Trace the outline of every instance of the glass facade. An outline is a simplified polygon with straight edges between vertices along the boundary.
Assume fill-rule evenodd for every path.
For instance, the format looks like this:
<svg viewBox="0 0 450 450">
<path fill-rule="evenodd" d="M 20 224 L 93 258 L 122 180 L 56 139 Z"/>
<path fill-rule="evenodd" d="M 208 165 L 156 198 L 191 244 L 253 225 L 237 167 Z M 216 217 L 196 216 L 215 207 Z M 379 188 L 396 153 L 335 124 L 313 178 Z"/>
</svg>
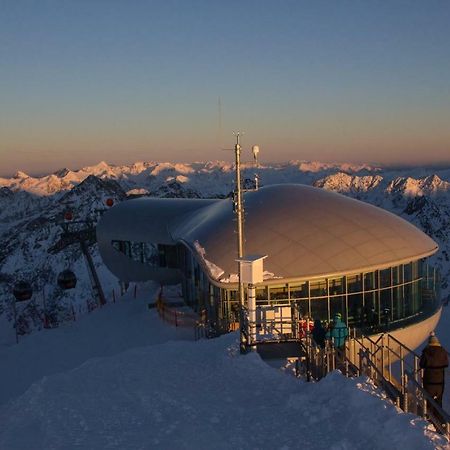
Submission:
<svg viewBox="0 0 450 450">
<path fill-rule="evenodd" d="M 259 285 L 256 290 L 256 299 L 257 307 L 263 308 L 290 306 L 293 312 L 300 318 L 319 319 L 323 321 L 331 321 L 336 313 L 340 313 L 348 326 L 370 333 L 402 327 L 411 322 L 422 320 L 428 315 L 432 315 L 440 305 L 438 288 L 439 281 L 437 272 L 422 260 L 371 272 L 345 275 L 341 277 L 325 278 L 299 282 Z M 230 329 L 230 325 L 238 323 L 238 293 L 236 288 L 227 288 L 222 286 L 214 289 L 212 304 L 216 305 L 215 322 L 222 330 Z M 183 278 L 183 288 L 190 305 L 194 307 L 208 307 L 202 300 L 201 291 L 206 289 L 210 282 L 207 277 L 203 277 L 201 283 L 194 282 L 202 270 L 193 256 L 186 250 L 190 257 L 190 262 L 193 266 L 194 280 L 188 278 L 185 271 Z M 192 292 L 191 284 L 197 285 L 197 292 Z"/>
<path fill-rule="evenodd" d="M 289 306 L 296 317 L 331 321 L 336 313 L 340 313 L 348 326 L 363 330 L 367 333 L 389 330 L 404 326 L 410 322 L 419 321 L 434 313 L 440 305 L 439 296 L 439 274 L 424 260 L 418 260 L 407 263 L 364 273 L 356 273 L 338 277 L 323 278 L 306 281 L 257 285 L 256 298 L 257 307 L 266 308 Z M 210 323 L 220 331 L 235 329 L 238 322 L 238 293 L 236 288 L 219 283 L 212 282 L 190 250 L 182 244 L 174 245 L 167 245 L 118 241 L 112 241 L 114 248 L 136 261 L 153 266 L 179 269 L 184 298 L 187 304 L 197 311 L 206 310 Z"/>
<path fill-rule="evenodd" d="M 135 261 L 155 267 L 178 268 L 179 264 L 178 262 L 177 247 L 173 245 L 157 244 L 145 242 L 135 242 L 115 240 L 111 242 L 113 248 L 129 257 Z"/>
</svg>

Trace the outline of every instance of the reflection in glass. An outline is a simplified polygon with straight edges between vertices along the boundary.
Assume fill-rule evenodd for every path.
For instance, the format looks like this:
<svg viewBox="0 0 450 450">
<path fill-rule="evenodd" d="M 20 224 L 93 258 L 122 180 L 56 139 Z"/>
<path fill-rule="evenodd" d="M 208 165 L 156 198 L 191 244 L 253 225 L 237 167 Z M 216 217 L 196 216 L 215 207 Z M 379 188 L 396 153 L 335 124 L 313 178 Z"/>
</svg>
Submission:
<svg viewBox="0 0 450 450">
<path fill-rule="evenodd" d="M 347 284 L 348 292 L 362 292 L 362 278 L 361 274 L 356 274 L 358 275 L 353 275 L 347 276 Z"/>
<path fill-rule="evenodd" d="M 380 286 L 381 288 L 385 288 L 391 286 L 391 269 L 389 268 L 387 269 L 380 270 L 379 275 L 380 273 Z"/>
<path fill-rule="evenodd" d="M 375 278 L 376 272 L 370 272 L 364 274 L 364 290 L 366 291 L 375 289 L 376 285 L 375 282 Z"/>
<path fill-rule="evenodd" d="M 323 298 L 311 302 L 311 319 L 313 320 L 318 319 L 323 320 L 328 317 L 328 302 L 327 298 Z"/>
<path fill-rule="evenodd" d="M 315 280 L 310 282 L 310 293 L 311 297 L 319 297 L 326 296 L 327 294 L 327 283 L 326 279 L 318 279 L 320 280 Z"/>
<path fill-rule="evenodd" d="M 363 293 L 353 294 L 348 296 L 348 326 L 355 326 L 359 327 L 363 326 L 364 313 L 363 310 Z"/>
<path fill-rule="evenodd" d="M 340 295 L 344 293 L 345 279 L 342 277 L 338 278 L 334 278 L 329 280 L 329 295 Z"/>
<path fill-rule="evenodd" d="M 288 299 L 288 290 L 287 285 L 282 285 L 284 286 L 270 286 L 269 288 L 270 300 L 287 299 Z"/>
</svg>

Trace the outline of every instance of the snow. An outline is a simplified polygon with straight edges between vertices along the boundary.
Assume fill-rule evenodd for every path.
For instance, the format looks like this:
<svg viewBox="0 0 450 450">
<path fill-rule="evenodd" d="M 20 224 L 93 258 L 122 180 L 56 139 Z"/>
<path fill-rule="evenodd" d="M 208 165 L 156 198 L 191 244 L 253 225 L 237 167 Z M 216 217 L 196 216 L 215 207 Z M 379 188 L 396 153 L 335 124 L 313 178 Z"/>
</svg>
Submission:
<svg viewBox="0 0 450 450">
<path fill-rule="evenodd" d="M 211 276 L 215 279 L 219 279 L 220 277 L 224 272 L 225 271 L 210 261 L 206 259 L 206 250 L 202 247 L 198 241 L 195 241 L 193 244 L 195 249 L 200 257 L 202 258 L 209 271 Z"/>
<path fill-rule="evenodd" d="M 224 283 L 237 283 L 239 280 L 238 274 L 233 273 L 226 277 L 220 278 L 220 281 Z M 263 272 L 263 280 L 276 279 L 281 278 L 283 277 L 277 276 L 272 272 L 265 270 Z"/>
<path fill-rule="evenodd" d="M 0 449 L 23 449 L 44 450 L 61 449 L 200 449 L 295 448 L 322 449 L 379 449 L 396 448 L 419 449 L 444 448 L 444 440 L 428 430 L 427 424 L 413 415 L 400 412 L 365 379 L 347 379 L 335 371 L 319 383 L 307 383 L 268 365 L 256 354 L 240 355 L 237 349 L 238 336 L 234 333 L 210 340 L 193 341 L 190 331 L 173 328 L 160 321 L 155 310 L 147 310 L 145 299 L 154 297 L 156 285 L 147 284 L 143 289 L 139 284 L 139 299 L 132 299 L 132 291 L 119 301 L 84 317 L 80 321 L 59 329 L 42 332 L 23 339 L 20 344 L 0 351 L 0 357 L 10 370 L 1 372 L 1 386 L 6 388 L 0 403 Z"/>
<path fill-rule="evenodd" d="M 129 293 L 115 303 L 111 303 L 88 314 L 85 314 L 75 322 L 71 322 L 54 329 L 44 329 L 31 335 L 20 337 L 19 345 L 0 346 L 0 358 L 3 367 L 8 367 L 7 371 L 2 370 L 0 376 L 0 405 L 20 395 L 34 382 L 44 377 L 63 371 L 74 369 L 91 358 L 110 356 L 130 348 L 158 343 L 178 337 L 186 339 L 194 337 L 194 333 L 186 330 L 173 330 L 163 325 L 156 317 L 156 311 L 147 309 L 147 303 L 152 303 L 159 287 L 153 283 L 138 285 L 138 299 L 133 298 L 134 289 L 131 285 Z M 9 327 L 10 335 L 14 337 L 14 330 Z"/>
</svg>

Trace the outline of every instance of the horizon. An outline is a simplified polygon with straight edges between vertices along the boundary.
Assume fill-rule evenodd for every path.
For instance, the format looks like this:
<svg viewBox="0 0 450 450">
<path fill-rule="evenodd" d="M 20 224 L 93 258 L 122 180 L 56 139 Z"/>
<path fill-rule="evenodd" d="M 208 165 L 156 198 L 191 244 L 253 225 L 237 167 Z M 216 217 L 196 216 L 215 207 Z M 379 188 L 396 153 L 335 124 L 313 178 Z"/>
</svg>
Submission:
<svg viewBox="0 0 450 450">
<path fill-rule="evenodd" d="M 366 166 L 371 169 L 385 171 L 403 171 L 420 169 L 423 170 L 445 170 L 450 169 L 450 162 L 446 162 L 423 165 L 406 164 L 400 165 L 392 164 L 390 165 L 366 162 L 334 161 L 308 160 L 300 160 L 272 161 L 260 161 L 259 164 L 261 169 L 268 167 L 279 165 L 285 165 L 305 163 L 306 164 L 315 164 L 334 165 L 339 166 L 343 165 L 360 166 Z M 0 173 L 0 178 L 7 179 L 14 178 L 19 171 L 32 178 L 42 178 L 56 173 L 63 170 L 68 170 L 75 173 L 90 167 L 96 167 L 104 163 L 111 167 L 129 167 L 135 164 L 141 163 L 146 164 L 180 164 L 185 165 L 215 163 L 229 164 L 234 165 L 234 161 L 223 160 L 183 161 L 175 161 L 139 160 L 129 163 L 114 163 L 103 160 L 96 163 L 77 167 L 60 167 L 54 170 L 41 172 L 28 172 L 24 170 L 18 169 L 13 172 L 5 173 Z M 241 164 L 247 164 L 251 163 L 250 157 L 248 161 L 244 160 Z"/>
<path fill-rule="evenodd" d="M 196 0 L 190 3 L 179 0 L 124 3 L 87 2 L 42 0 L 28 4 L 7 0 L 0 5 L 0 42 L 2 101 L 0 112 L 0 172 L 44 173 L 62 167 L 84 167 L 101 160 L 126 161 L 145 159 L 177 161 L 223 160 L 221 148 L 233 146 L 232 130 L 244 129 L 244 147 L 257 143 L 266 151 L 266 160 L 283 161 L 298 159 L 360 163 L 372 160 L 384 165 L 419 165 L 450 164 L 450 27 L 450 3 L 440 1 L 431 5 L 416 1 L 362 3 L 347 1 L 336 3 L 286 0 L 274 3 Z"/>
</svg>

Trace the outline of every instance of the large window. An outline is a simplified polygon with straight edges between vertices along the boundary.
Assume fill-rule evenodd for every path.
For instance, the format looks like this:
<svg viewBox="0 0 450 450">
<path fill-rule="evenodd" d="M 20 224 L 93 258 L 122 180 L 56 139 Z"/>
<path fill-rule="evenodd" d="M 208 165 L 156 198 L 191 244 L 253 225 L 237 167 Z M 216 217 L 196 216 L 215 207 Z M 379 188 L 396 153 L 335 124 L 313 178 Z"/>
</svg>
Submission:
<svg viewBox="0 0 450 450">
<path fill-rule="evenodd" d="M 315 280 L 310 282 L 310 296 L 313 297 L 320 297 L 327 296 L 327 280 L 325 279 L 318 279 L 320 280 Z"/>
<path fill-rule="evenodd" d="M 308 286 L 307 282 L 302 282 L 304 283 L 290 285 L 290 299 L 293 300 L 305 298 L 309 298 L 308 290 Z"/>
<path fill-rule="evenodd" d="M 280 301 L 289 298 L 289 302 L 295 303 L 301 315 L 308 316 L 313 319 L 332 320 L 335 314 L 340 313 L 349 326 L 361 328 L 390 328 L 395 323 L 413 317 L 426 310 L 430 311 L 435 310 L 437 306 L 436 295 L 432 289 L 428 289 L 429 294 L 424 294 L 427 286 L 435 286 L 433 273 L 422 260 L 366 273 L 352 274 L 342 277 L 325 278 L 286 285 L 268 286 L 268 292 L 265 287 L 257 287 L 257 302 L 262 304 L 269 294 L 270 301 Z"/>
<path fill-rule="evenodd" d="M 344 293 L 345 293 L 345 280 L 344 276 L 339 278 L 333 278 L 329 280 L 329 294 L 330 296 L 335 295 L 340 295 Z"/>
<path fill-rule="evenodd" d="M 138 262 L 155 267 L 179 268 L 177 246 L 173 245 L 158 244 L 143 242 L 134 242 L 113 240 L 112 243 L 113 248 L 129 257 L 135 261 Z"/>
<path fill-rule="evenodd" d="M 270 300 L 282 300 L 286 299 L 287 300 L 289 298 L 288 289 L 287 285 L 283 285 L 281 286 L 270 286 L 269 289 L 270 296 Z"/>
</svg>

